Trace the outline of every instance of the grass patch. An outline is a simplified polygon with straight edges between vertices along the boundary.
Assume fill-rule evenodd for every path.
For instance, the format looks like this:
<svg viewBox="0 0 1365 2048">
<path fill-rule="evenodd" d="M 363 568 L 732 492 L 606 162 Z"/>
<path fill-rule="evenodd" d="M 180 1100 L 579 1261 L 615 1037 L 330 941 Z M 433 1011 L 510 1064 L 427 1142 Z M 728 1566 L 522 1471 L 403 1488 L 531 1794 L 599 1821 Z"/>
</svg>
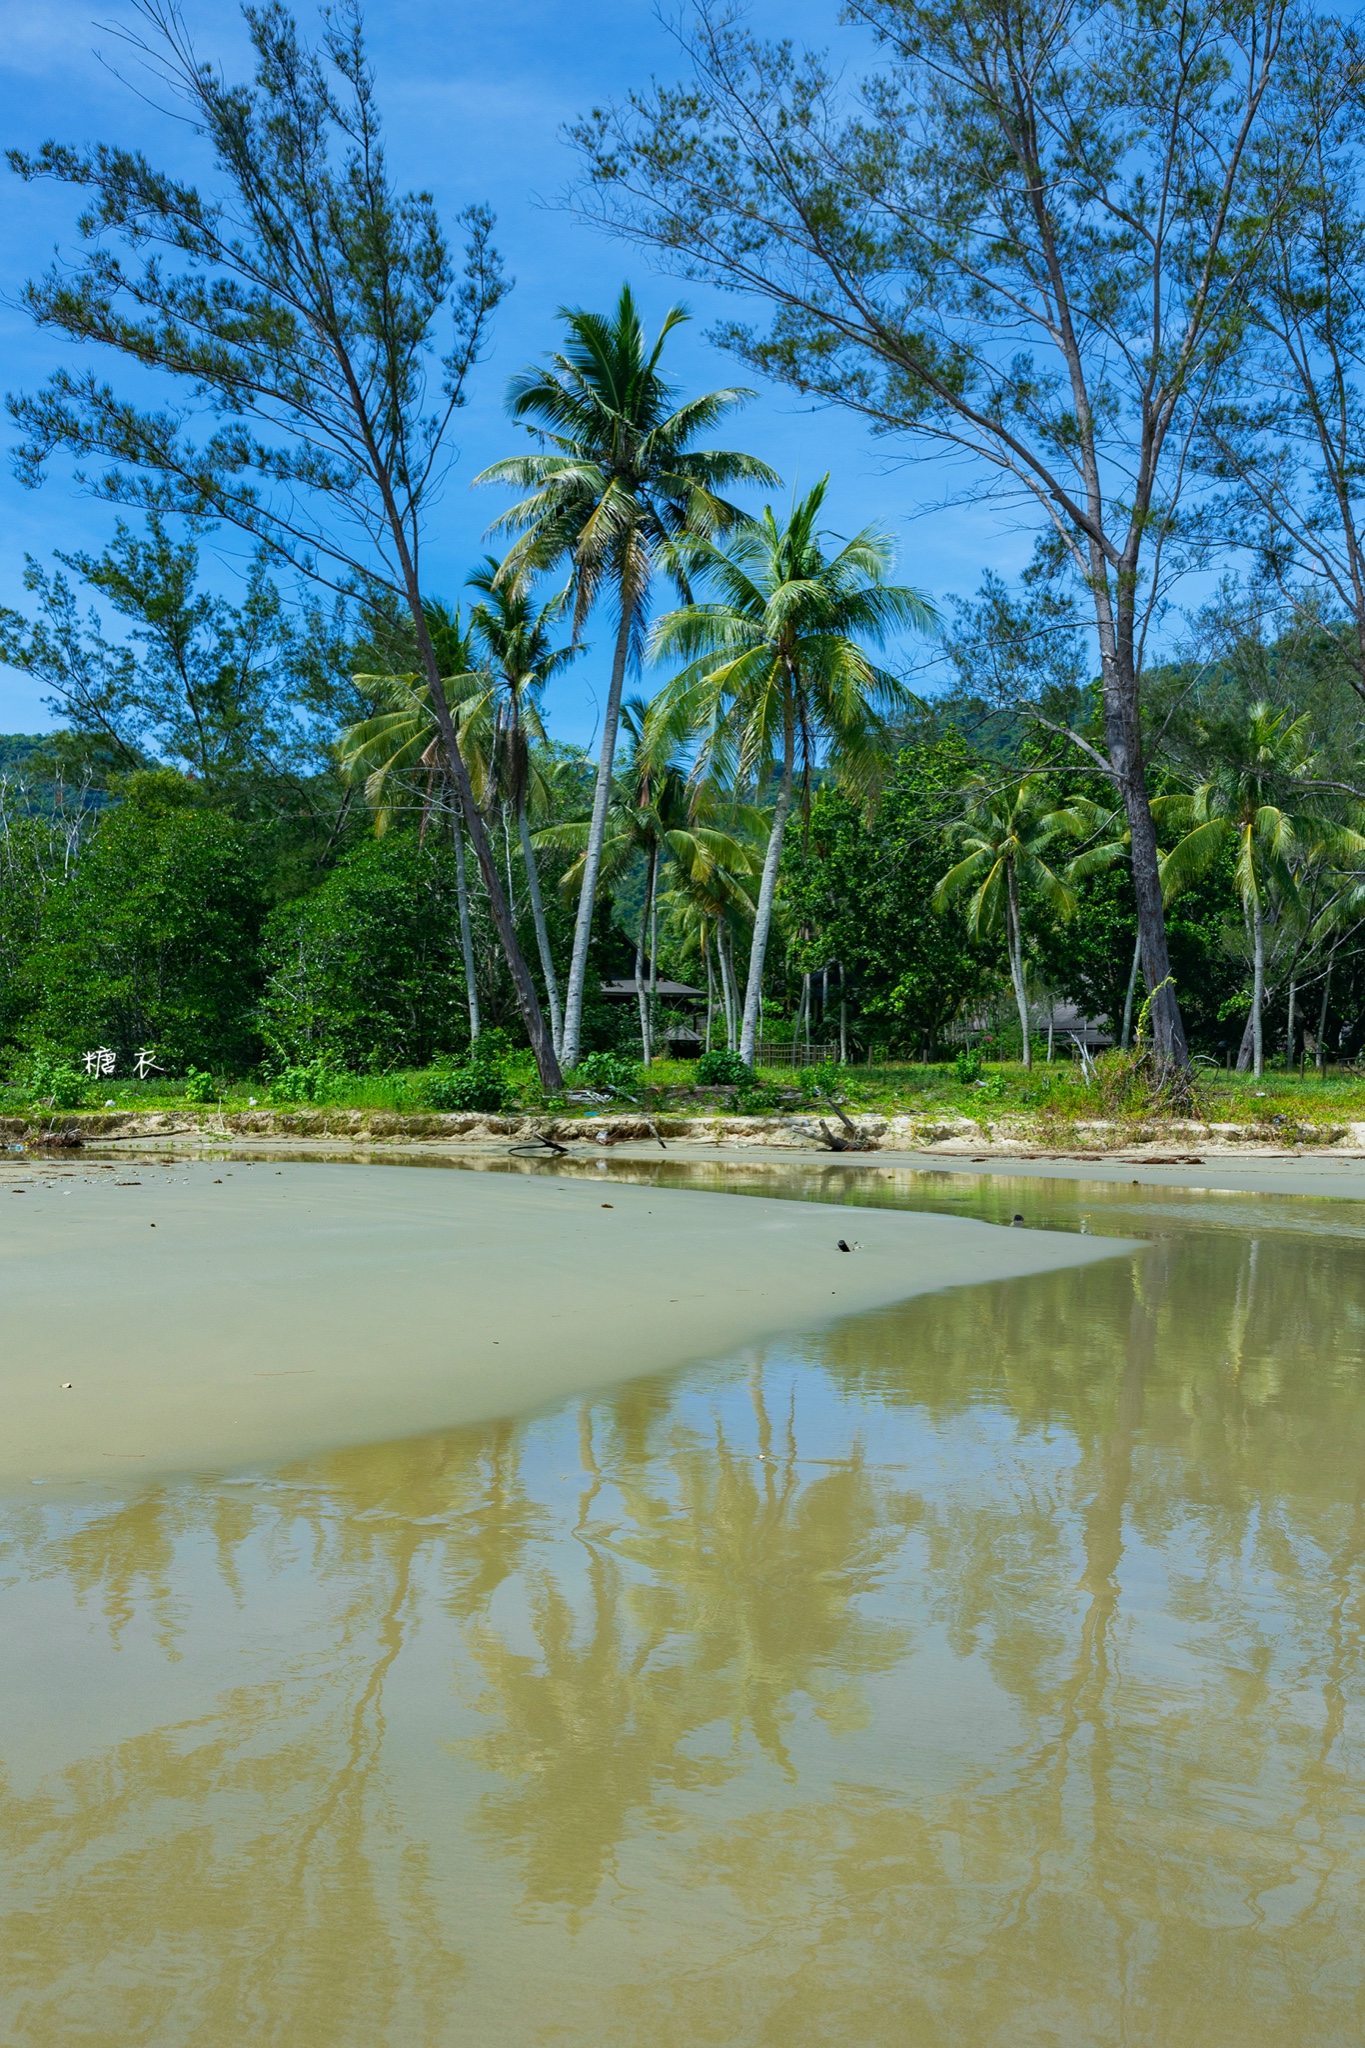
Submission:
<svg viewBox="0 0 1365 2048">
<path fill-rule="evenodd" d="M 571 1117 L 634 1107 L 669 1115 L 818 1114 L 826 1110 L 831 1089 L 851 1115 L 907 1117 L 931 1126 L 962 1118 L 997 1127 L 1018 1118 L 1062 1140 L 1071 1125 L 1105 1120 L 1134 1133 L 1168 1120 L 1127 1094 L 1103 1060 L 1093 1077 L 1071 1060 L 1025 1070 L 1019 1062 L 986 1062 L 972 1079 L 962 1079 L 953 1063 L 888 1062 L 831 1069 L 760 1068 L 747 1087 L 698 1085 L 696 1061 L 658 1061 L 628 1089 L 611 1090 L 615 1102 L 577 1105 L 542 1094 L 530 1054 L 513 1051 L 500 1061 L 509 1109 Z M 84 1082 L 79 1103 L 53 1105 L 60 1112 L 158 1112 L 307 1108 L 429 1114 L 452 1074 L 447 1065 L 377 1075 L 326 1074 L 301 1083 L 297 1098 L 277 1080 L 201 1076 Z M 1352 1122 L 1365 1122 L 1365 1075 L 1349 1070 L 1302 1074 L 1272 1070 L 1261 1081 L 1205 1067 L 1196 1069 L 1194 1120 L 1248 1128 L 1269 1143 L 1333 1143 Z M 46 1107 L 30 1089 L 12 1083 L 0 1090 L 0 1114 L 23 1115 Z"/>
</svg>

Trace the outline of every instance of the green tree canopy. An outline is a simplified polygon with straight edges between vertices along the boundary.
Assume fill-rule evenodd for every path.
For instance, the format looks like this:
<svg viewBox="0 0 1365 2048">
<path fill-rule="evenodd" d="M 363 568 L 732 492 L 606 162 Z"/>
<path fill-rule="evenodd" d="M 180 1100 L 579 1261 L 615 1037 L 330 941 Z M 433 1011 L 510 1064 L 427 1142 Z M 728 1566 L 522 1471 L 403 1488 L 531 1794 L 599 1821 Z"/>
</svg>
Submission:
<svg viewBox="0 0 1365 2048">
<path fill-rule="evenodd" d="M 256 1057 L 254 1012 L 258 989 L 257 946 L 265 903 L 257 863 L 245 827 L 206 806 L 193 784 L 171 770 L 137 772 L 122 788 L 121 799 L 107 809 L 64 886 L 47 891 L 37 943 L 20 969 L 21 1035 L 31 1043 L 52 1045 L 74 1056 L 100 1045 L 113 1049 L 125 1074 L 139 1049 L 150 1046 L 169 1072 L 191 1065 L 239 1070 Z"/>
<path fill-rule="evenodd" d="M 830 785 L 816 791 L 808 835 L 792 835 L 784 853 L 781 894 L 788 930 L 814 934 L 808 942 L 794 940 L 805 966 L 837 961 L 843 969 L 853 1031 L 860 1042 L 884 1041 L 900 1051 L 918 1054 L 934 1046 L 949 1023 L 988 988 L 994 971 L 989 956 L 970 942 L 960 909 L 935 914 L 930 902 L 942 865 L 942 832 L 960 808 L 959 788 L 976 763 L 962 736 L 951 732 L 941 739 L 902 748 L 871 821 L 850 794 Z"/>
<path fill-rule="evenodd" d="M 275 1054 L 290 1061 L 322 1056 L 353 1072 L 425 1063 L 437 1052 L 461 1050 L 469 1041 L 469 1019 L 462 997 L 461 942 L 453 848 L 441 837 L 397 829 L 354 847 L 314 893 L 276 909 L 267 924 L 262 952 L 266 979 L 260 1011 L 261 1033 Z"/>
</svg>

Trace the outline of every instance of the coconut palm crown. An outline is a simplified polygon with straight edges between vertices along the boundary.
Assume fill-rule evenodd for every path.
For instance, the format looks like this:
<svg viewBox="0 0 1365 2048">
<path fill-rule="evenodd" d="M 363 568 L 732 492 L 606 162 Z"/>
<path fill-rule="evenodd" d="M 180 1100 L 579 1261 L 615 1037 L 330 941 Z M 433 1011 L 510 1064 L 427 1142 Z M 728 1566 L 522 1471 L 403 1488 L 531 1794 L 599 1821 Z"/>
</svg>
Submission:
<svg viewBox="0 0 1365 2048">
<path fill-rule="evenodd" d="M 1230 848 L 1234 856 L 1233 875 L 1252 941 L 1253 982 L 1251 1011 L 1253 1071 L 1258 1078 L 1264 1073 L 1265 928 L 1267 913 L 1276 903 L 1292 914 L 1300 909 L 1299 871 L 1313 858 L 1323 856 L 1358 867 L 1365 852 L 1365 835 L 1331 815 L 1326 796 L 1314 787 L 1315 765 L 1310 749 L 1310 714 L 1291 720 L 1289 713 L 1261 700 L 1237 717 L 1208 725 L 1203 732 L 1214 772 L 1190 793 L 1156 799 L 1152 810 L 1161 825 L 1181 831 L 1162 865 L 1163 891 L 1169 899 L 1206 871 Z"/>
<path fill-rule="evenodd" d="M 949 831 L 964 855 L 939 881 L 932 900 L 937 910 L 966 894 L 968 933 L 976 940 L 1004 934 L 1021 1031 L 1024 1067 L 1031 1069 L 1032 1051 L 1023 962 L 1024 896 L 1033 895 L 1062 922 L 1073 916 L 1077 902 L 1066 878 L 1059 876 L 1044 857 L 1056 840 L 1094 832 L 1106 819 L 1100 807 L 1083 801 L 1057 806 L 1044 776 L 1032 775 L 1000 788 L 978 779 L 967 785 L 965 814 Z M 1114 843 L 1101 848 L 1098 858 L 1111 859 L 1117 848 Z M 1080 863 L 1073 863 L 1068 875 L 1074 875 Z"/>
<path fill-rule="evenodd" d="M 746 901 L 742 880 L 758 866 L 753 850 L 767 819 L 756 809 L 737 804 L 710 785 L 692 785 L 674 733 L 641 699 L 626 700 L 621 717 L 630 746 L 615 778 L 602 855 L 602 876 L 608 883 L 620 879 L 637 858 L 645 863 L 645 885 L 636 949 L 636 980 L 644 1063 L 652 1059 L 657 968 L 657 914 L 661 876 L 666 868 L 686 888 L 718 894 L 725 903 Z M 581 817 L 545 828 L 538 836 L 540 843 L 580 855 L 564 876 L 560 887 L 571 889 L 580 879 L 590 820 Z"/>
<path fill-rule="evenodd" d="M 771 508 L 720 539 L 697 539 L 688 550 L 689 571 L 715 594 L 709 601 L 690 603 L 659 620 L 650 643 L 656 660 L 681 658 L 686 665 L 663 692 L 664 714 L 697 738 L 696 775 L 761 789 L 777 773 L 777 791 L 757 902 L 739 1051 L 752 1064 L 757 1042 L 763 968 L 772 920 L 777 877 L 798 762 L 806 786 L 817 765 L 859 791 L 870 792 L 883 761 L 885 716 L 910 705 L 909 690 L 871 658 L 862 642 L 880 649 L 894 632 L 932 629 L 937 614 L 922 593 L 887 580 L 895 557 L 891 537 L 869 526 L 833 552 L 817 524 L 829 481 L 825 476 L 780 525 Z"/>
<path fill-rule="evenodd" d="M 734 485 L 778 482 L 770 467 L 745 453 L 696 447 L 696 441 L 753 394 L 733 386 L 684 402 L 660 366 L 667 339 L 689 316 L 679 305 L 669 311 L 652 346 L 648 344 L 633 295 L 626 286 L 612 315 L 565 309 L 566 343 L 545 363 L 514 376 L 507 395 L 511 416 L 540 437 L 539 449 L 492 464 L 474 481 L 504 484 L 527 493 L 495 522 L 495 529 L 519 535 L 504 565 L 504 576 L 569 564 L 574 588 L 573 631 L 577 637 L 592 607 L 610 590 L 617 608 L 617 627 L 565 1008 L 563 1058 L 567 1066 L 578 1058 L 583 991 L 625 674 L 641 650 L 650 583 L 659 568 L 686 578 L 678 543 L 689 536 L 711 536 L 738 522 L 743 514 L 721 494 Z"/>
</svg>

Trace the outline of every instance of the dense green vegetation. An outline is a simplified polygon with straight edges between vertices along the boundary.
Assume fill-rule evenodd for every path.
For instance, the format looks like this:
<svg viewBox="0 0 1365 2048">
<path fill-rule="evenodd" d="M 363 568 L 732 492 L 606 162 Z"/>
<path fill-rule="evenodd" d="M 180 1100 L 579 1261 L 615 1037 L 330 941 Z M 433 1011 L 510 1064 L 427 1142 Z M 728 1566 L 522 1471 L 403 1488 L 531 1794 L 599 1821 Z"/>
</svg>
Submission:
<svg viewBox="0 0 1365 2048">
<path fill-rule="evenodd" d="M 825 80 L 820 247 L 759 171 L 771 146 L 794 194 L 808 171 L 790 60 L 723 30 L 695 91 L 656 90 L 580 130 L 594 202 L 621 234 L 683 250 L 700 269 L 771 301 L 772 330 L 730 329 L 728 343 L 766 373 L 968 456 L 1035 499 L 1043 538 L 1016 591 L 992 574 L 950 614 L 900 579 L 890 533 L 827 531 L 822 480 L 782 511 L 744 506 L 781 480 L 730 432 L 746 390 L 685 391 L 672 375 L 680 306 L 650 336 L 628 286 L 608 313 L 573 308 L 508 390 L 509 454 L 476 480 L 511 492 L 492 524 L 511 544 L 443 593 L 418 574 L 443 442 L 506 286 L 485 210 L 463 216 L 461 257 L 428 197 L 393 187 L 357 15 L 335 20 L 312 49 L 281 7 L 247 13 L 255 79 L 236 88 L 171 35 L 160 55 L 212 158 L 205 194 L 118 150 L 47 148 L 11 167 L 91 193 L 82 256 L 30 287 L 29 312 L 79 356 L 93 342 L 243 426 L 195 443 L 186 411 L 147 412 L 72 369 L 12 404 L 26 481 L 63 450 L 117 515 L 104 549 L 27 565 L 25 610 L 0 613 L 0 656 L 44 685 L 60 729 L 0 738 L 0 1060 L 17 1099 L 358 1101 L 452 1108 L 687 1091 L 664 1057 L 692 1027 L 742 1108 L 828 1099 L 799 1069 L 838 1058 L 854 1089 L 1071 1110 L 1195 1106 L 1222 1072 L 1329 1074 L 1365 1050 L 1365 814 L 1356 780 L 1365 644 L 1354 492 L 1356 317 L 1365 243 L 1337 25 L 1276 13 L 1264 68 L 1216 8 L 1164 12 L 1154 41 L 1119 14 L 1069 14 L 1023 67 L 1038 134 L 1085 137 L 1084 233 L 1071 175 L 1018 186 L 1005 106 L 983 108 L 964 147 L 964 47 L 1016 58 L 991 8 L 958 0 L 886 47 L 871 88 L 886 118 L 875 180 Z M 1165 549 L 1228 573 L 1217 598 L 1156 664 Z M 556 740 L 556 691 L 583 662 L 605 682 L 597 757 Z M 1062 379 L 1018 351 L 1045 271 L 1076 336 Z M 1158 301 L 1187 337 L 1162 390 L 1114 385 L 1115 364 L 1168 359 L 1143 326 Z M 236 595 L 205 586 L 199 545 L 214 525 L 245 534 L 252 551 Z M 1162 162 L 1191 166 L 1160 246 L 1131 232 Z M 836 275 L 847 234 L 868 296 L 851 321 L 794 281 Z M 1078 434 L 1096 478 L 1128 476 L 1159 521 L 1099 481 L 1082 509 L 1057 462 Z M 956 679 L 926 701 L 906 683 L 909 652 L 935 635 Z M 919 333 L 874 311 L 909 265 L 922 284 Z M 923 178 L 953 201 L 936 241 L 907 245 Z M 1057 1019 L 1069 1004 L 1117 1041 L 1098 1071 L 1079 1049 Z M 1335 377 L 1348 439 L 1338 448 L 1316 401 L 1316 372 Z M 1314 138 L 1317 155 L 1249 147 L 1273 128 Z"/>
</svg>

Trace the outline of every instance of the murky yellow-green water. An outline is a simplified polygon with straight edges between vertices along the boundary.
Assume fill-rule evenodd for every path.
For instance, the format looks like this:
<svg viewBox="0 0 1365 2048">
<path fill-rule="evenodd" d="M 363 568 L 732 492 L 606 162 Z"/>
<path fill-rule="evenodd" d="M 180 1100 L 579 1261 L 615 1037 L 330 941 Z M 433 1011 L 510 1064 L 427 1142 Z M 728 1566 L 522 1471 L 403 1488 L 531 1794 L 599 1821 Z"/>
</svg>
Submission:
<svg viewBox="0 0 1365 2048">
<path fill-rule="evenodd" d="M 1357 2047 L 1365 2030 L 1365 1672 L 1365 1222 L 1359 1206 L 933 1176 L 842 1179 L 856 1195 L 1154 1238 L 1140 1257 L 920 1298 L 769 1350 L 637 1382 L 542 1415 L 87 1501 L 24 1499 L 1 1510 L 0 2040 L 15 2048 L 825 2048 Z M 796 1172 L 793 1192 L 831 1196 Z"/>
</svg>

